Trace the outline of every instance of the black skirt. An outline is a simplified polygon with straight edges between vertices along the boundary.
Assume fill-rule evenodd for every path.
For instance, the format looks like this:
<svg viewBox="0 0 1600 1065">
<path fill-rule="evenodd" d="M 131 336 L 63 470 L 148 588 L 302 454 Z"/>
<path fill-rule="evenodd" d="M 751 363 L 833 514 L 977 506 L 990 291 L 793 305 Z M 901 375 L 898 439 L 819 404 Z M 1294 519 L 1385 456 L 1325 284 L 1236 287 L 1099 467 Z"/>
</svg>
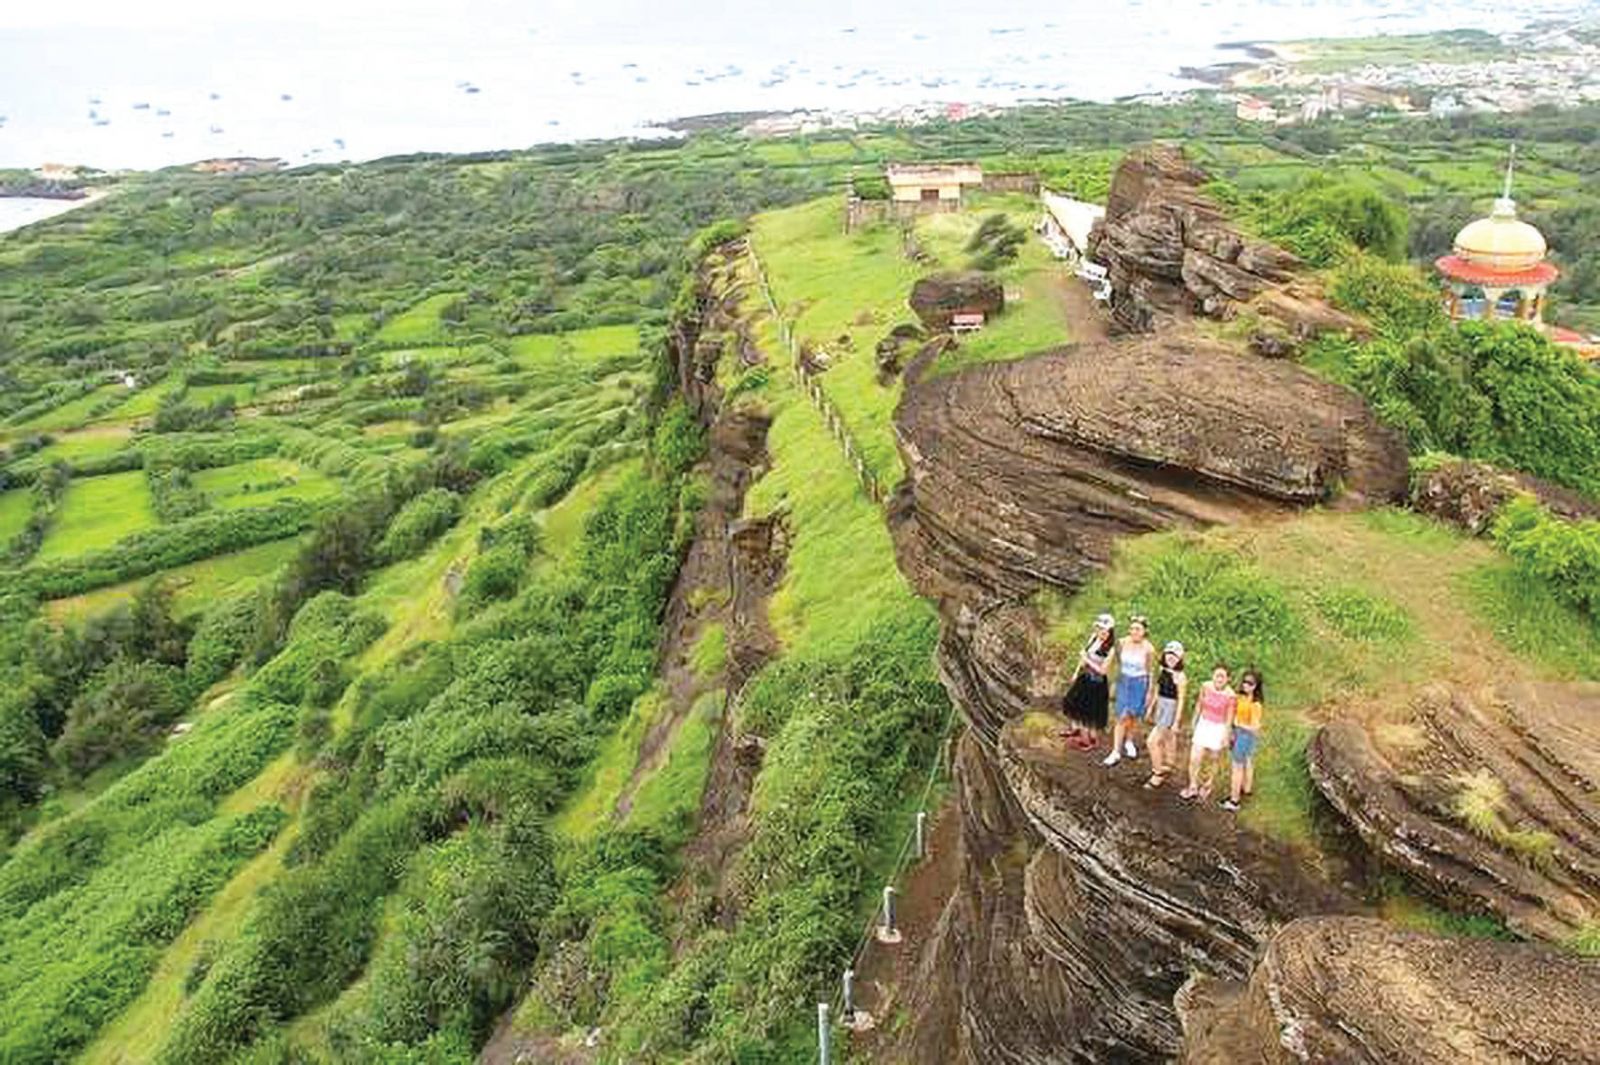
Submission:
<svg viewBox="0 0 1600 1065">
<path fill-rule="evenodd" d="M 1109 685 L 1106 677 L 1085 669 L 1077 677 L 1063 700 L 1063 709 L 1068 718 L 1085 726 L 1096 729 L 1106 729 L 1109 713 Z"/>
</svg>

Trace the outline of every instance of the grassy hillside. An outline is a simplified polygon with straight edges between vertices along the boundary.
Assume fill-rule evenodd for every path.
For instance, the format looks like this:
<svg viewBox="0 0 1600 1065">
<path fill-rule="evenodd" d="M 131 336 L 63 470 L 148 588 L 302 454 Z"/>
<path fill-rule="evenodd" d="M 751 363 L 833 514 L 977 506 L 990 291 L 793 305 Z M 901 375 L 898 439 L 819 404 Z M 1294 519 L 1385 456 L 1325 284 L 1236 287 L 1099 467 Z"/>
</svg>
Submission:
<svg viewBox="0 0 1600 1065">
<path fill-rule="evenodd" d="M 1475 182 L 1497 149 L 1484 129 L 1349 123 L 1314 150 L 1239 127 L 1223 109 L 1070 106 L 896 132 L 755 143 L 711 133 L 679 144 L 603 144 L 477 157 L 403 159 L 258 176 L 134 175 L 97 205 L 0 239 L 0 954 L 0 1060 L 125 1062 L 469 1060 L 518 999 L 517 1030 L 561 1044 L 602 1026 L 611 1060 L 792 1060 L 810 1052 L 813 1002 L 833 986 L 895 861 L 951 712 L 933 673 L 934 615 L 901 580 L 883 519 L 791 368 L 756 262 L 797 340 L 828 355 L 820 384 L 881 483 L 900 477 L 891 421 L 901 379 L 878 380 L 873 346 L 909 315 L 905 295 L 923 272 L 969 264 L 971 236 L 990 214 L 1026 230 L 1036 209 L 1025 197 L 978 196 L 968 211 L 917 220 L 915 263 L 893 226 L 842 234 L 840 193 L 851 174 L 893 158 L 975 157 L 1100 196 L 1120 144 L 1157 134 L 1205 137 L 1198 149 L 1241 185 L 1280 185 L 1315 167 L 1375 173 L 1416 203 Z M 1470 636 L 1556 672 L 1594 653 L 1583 626 L 1552 654 L 1538 627 L 1556 608 L 1504 558 L 1396 518 L 1316 517 L 1248 539 L 1138 544 L 1094 592 L 1058 607 L 1069 629 L 1100 601 L 1145 600 L 1163 575 L 1222 574 L 1269 605 L 1289 649 L 1324 636 L 1340 653 L 1328 663 L 1256 641 L 1285 686 L 1269 743 L 1273 832 L 1309 833 L 1294 751 L 1329 686 L 1369 697 L 1400 649 L 1428 658 Z M 695 623 L 662 645 L 664 608 L 707 489 L 698 433 L 669 406 L 663 334 L 683 296 L 691 235 L 716 219 L 747 217 L 754 256 L 735 259 L 738 310 L 767 366 L 718 365 L 732 404 L 769 416 L 768 462 L 744 499 L 744 516 L 782 522 L 785 565 L 763 614 L 776 650 L 741 692 L 732 690 L 733 621 L 709 584 L 689 610 Z M 939 373 L 1072 340 L 1058 299 L 1060 271 L 1031 237 L 999 269 L 1009 310 L 930 369 Z M 1592 160 L 1552 123 L 1529 118 L 1529 194 L 1552 210 L 1584 205 Z M 734 742 L 761 747 L 737 833 L 715 822 Z"/>
</svg>

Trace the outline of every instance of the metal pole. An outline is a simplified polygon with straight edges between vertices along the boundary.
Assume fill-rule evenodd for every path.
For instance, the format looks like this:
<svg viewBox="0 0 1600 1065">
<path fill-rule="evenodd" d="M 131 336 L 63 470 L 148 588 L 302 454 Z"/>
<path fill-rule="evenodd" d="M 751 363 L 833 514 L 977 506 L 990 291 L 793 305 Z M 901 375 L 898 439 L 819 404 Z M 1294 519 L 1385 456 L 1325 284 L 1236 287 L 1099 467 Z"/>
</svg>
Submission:
<svg viewBox="0 0 1600 1065">
<path fill-rule="evenodd" d="M 885 886 L 883 890 L 883 910 L 882 914 L 883 928 L 886 934 L 891 935 L 895 934 L 894 903 L 895 889 L 891 886 Z"/>
<path fill-rule="evenodd" d="M 926 835 L 927 815 L 925 811 L 918 811 L 916 815 L 916 853 L 919 860 L 925 858 L 927 854 L 927 844 Z"/>
<path fill-rule="evenodd" d="M 855 1009 L 853 995 L 855 974 L 853 969 L 848 968 L 844 970 L 842 982 L 843 986 L 843 1014 L 847 1024 L 854 1019 Z"/>
<path fill-rule="evenodd" d="M 831 1049 L 830 1040 L 831 1036 L 829 1015 L 830 1011 L 829 1004 L 820 1001 L 817 1006 L 818 1040 L 820 1065 L 830 1065 L 831 1059 Z"/>
</svg>

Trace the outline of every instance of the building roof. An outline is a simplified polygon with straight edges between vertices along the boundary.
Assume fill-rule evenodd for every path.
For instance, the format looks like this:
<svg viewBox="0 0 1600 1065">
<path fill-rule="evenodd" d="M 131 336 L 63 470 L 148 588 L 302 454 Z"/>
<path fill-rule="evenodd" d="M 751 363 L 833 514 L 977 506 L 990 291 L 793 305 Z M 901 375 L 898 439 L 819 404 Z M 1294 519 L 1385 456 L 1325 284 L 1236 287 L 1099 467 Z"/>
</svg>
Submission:
<svg viewBox="0 0 1600 1065">
<path fill-rule="evenodd" d="M 940 164 L 903 164 L 891 163 L 887 165 L 885 173 L 888 181 L 892 185 L 981 184 L 983 180 L 981 165 L 967 162 Z"/>
<path fill-rule="evenodd" d="M 1046 210 L 1079 250 L 1086 249 L 1090 232 L 1095 222 L 1106 214 L 1103 206 L 1078 200 L 1051 192 L 1041 192 L 1041 198 Z"/>
<path fill-rule="evenodd" d="M 1435 267 L 1440 273 L 1449 278 L 1471 284 L 1496 288 L 1512 288 L 1523 286 L 1547 285 L 1559 277 L 1559 270 L 1553 265 L 1546 262 L 1535 262 L 1531 266 L 1515 269 L 1501 269 L 1458 255 L 1448 255 L 1435 260 Z"/>
</svg>

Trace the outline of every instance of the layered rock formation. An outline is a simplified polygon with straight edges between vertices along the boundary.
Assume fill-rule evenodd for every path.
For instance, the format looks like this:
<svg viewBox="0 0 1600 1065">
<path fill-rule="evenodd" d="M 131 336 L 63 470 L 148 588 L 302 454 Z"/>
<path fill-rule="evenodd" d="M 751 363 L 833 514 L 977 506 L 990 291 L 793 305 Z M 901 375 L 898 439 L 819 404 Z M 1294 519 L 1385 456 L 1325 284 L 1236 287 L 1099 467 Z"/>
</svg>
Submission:
<svg viewBox="0 0 1600 1065">
<path fill-rule="evenodd" d="M 1307 753 L 1315 785 L 1375 854 L 1451 910 L 1493 916 L 1519 935 L 1561 941 L 1600 924 L 1600 685 L 1518 684 L 1504 691 L 1470 694 L 1440 685 L 1422 693 L 1408 728 L 1381 745 L 1355 722 L 1337 722 L 1320 729 Z"/>
<path fill-rule="evenodd" d="M 1117 169 L 1109 192 L 1106 214 L 1090 235 L 1089 257 L 1107 267 L 1112 288 L 1111 307 L 1116 322 L 1127 332 L 1148 332 L 1188 316 L 1230 318 L 1247 304 L 1297 339 L 1327 331 L 1361 330 L 1361 323 L 1327 306 L 1315 284 L 1302 277 L 1299 260 L 1279 247 L 1244 235 L 1228 220 L 1222 207 L 1203 189 L 1210 178 L 1173 146 L 1153 145 L 1129 153 Z"/>
<path fill-rule="evenodd" d="M 1004 288 L 995 276 L 979 271 L 937 273 L 917 281 L 910 294 L 909 305 L 927 329 L 933 332 L 942 332 L 949 329 L 953 315 L 960 313 L 982 313 L 991 317 L 1000 313 L 1005 307 Z"/>
<path fill-rule="evenodd" d="M 1557 515 L 1570 520 L 1600 517 L 1600 506 L 1576 492 L 1522 473 L 1503 470 L 1485 462 L 1470 460 L 1455 460 L 1438 465 L 1419 476 L 1412 488 L 1411 503 L 1413 509 L 1476 535 L 1487 533 L 1500 506 L 1518 494 L 1530 494 Z"/>
<path fill-rule="evenodd" d="M 1358 918 L 1307 918 L 1288 925 L 1272 942 L 1246 985 L 1232 985 L 1201 979 L 1186 987 L 1178 998 L 1186 1030 L 1183 1060 L 1190 1065 L 1275 1065 L 1305 1062 L 1383 1065 L 1435 1065 L 1439 1063 L 1571 1063 L 1600 1061 L 1600 1027 L 1593 1023 L 1593 1003 L 1600 994 L 1600 965 L 1544 947 L 1479 940 L 1446 939 L 1400 930 L 1377 920 Z"/>
<path fill-rule="evenodd" d="M 908 391 L 897 417 L 900 443 L 909 474 L 898 506 L 902 566 L 925 595 L 981 613 L 999 602 L 1021 600 L 1044 585 L 1074 589 L 1106 563 L 1116 538 L 1180 524 L 1202 525 L 1237 521 L 1267 510 L 1326 502 L 1339 490 L 1344 500 L 1398 501 L 1406 486 L 1405 450 L 1400 435 L 1378 423 L 1358 397 L 1291 364 L 1241 357 L 1222 345 L 1174 334 L 985 366 Z"/>
<path fill-rule="evenodd" d="M 1118 537 L 1167 528 L 1251 520 L 1313 504 L 1349 505 L 1402 499 L 1407 481 L 1404 444 L 1351 394 L 1284 362 L 1260 360 L 1176 331 L 975 368 L 908 388 L 896 420 L 908 474 L 889 516 L 902 569 L 941 609 L 940 675 L 970 724 L 954 763 L 960 824 L 958 881 L 921 953 L 916 976 L 890 1005 L 911 1018 L 883 1060 L 979 1062 L 1376 1062 L 1600 1060 L 1600 1040 L 1580 1020 L 1580 1002 L 1600 988 L 1600 967 L 1545 948 L 1419 935 L 1360 917 L 1365 859 L 1346 868 L 1334 854 L 1312 861 L 1227 819 L 1141 788 L 1139 767 L 1110 771 L 1065 749 L 1044 709 L 1064 690 L 1069 665 L 1049 645 L 1033 596 L 1042 588 L 1076 589 L 1107 562 Z M 1362 843 L 1453 911 L 1491 914 L 1522 935 L 1564 940 L 1593 925 L 1600 859 L 1600 709 L 1594 689 L 1549 686 L 1515 689 L 1489 700 L 1443 691 L 1379 744 L 1353 724 L 1327 727 L 1311 745 L 1314 779 Z M 1461 796 L 1470 788 L 1493 817 L 1469 819 Z"/>
<path fill-rule="evenodd" d="M 1155 1061 L 1180 1050 L 1181 1030 L 1172 998 L 1193 968 L 1241 982 L 1276 928 L 1299 914 L 1348 911 L 1352 902 L 1286 850 L 1212 815 L 1178 807 L 1170 794 L 1148 795 L 1137 782 L 1067 757 L 1049 728 L 1027 713 L 1063 687 L 1062 667 L 1044 648 L 1043 623 L 1029 601 L 1041 587 L 1076 588 L 1106 562 L 1117 537 L 1163 528 L 1226 522 L 1334 499 L 1396 499 L 1405 491 L 1405 452 L 1398 436 L 1375 421 L 1355 396 L 1287 364 L 1249 358 L 1193 338 L 1168 337 L 1082 348 L 940 378 L 907 391 L 897 422 L 908 475 L 890 515 L 901 565 L 918 589 L 939 603 L 945 622 L 940 651 L 942 677 L 972 726 L 957 759 L 963 873 L 925 952 L 901 1056 L 917 1061 Z"/>
</svg>

